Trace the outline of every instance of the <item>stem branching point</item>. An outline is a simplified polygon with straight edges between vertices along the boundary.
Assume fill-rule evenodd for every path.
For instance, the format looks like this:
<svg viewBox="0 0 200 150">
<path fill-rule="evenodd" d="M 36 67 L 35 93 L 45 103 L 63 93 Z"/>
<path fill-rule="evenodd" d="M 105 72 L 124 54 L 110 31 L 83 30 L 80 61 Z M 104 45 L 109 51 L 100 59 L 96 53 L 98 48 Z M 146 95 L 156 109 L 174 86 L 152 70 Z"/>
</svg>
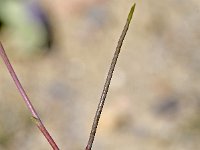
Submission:
<svg viewBox="0 0 200 150">
<path fill-rule="evenodd" d="M 32 114 L 32 118 L 39 129 L 43 134 L 53 149 L 54 150 L 59 150 L 58 146 L 57 145 L 45 127 L 39 116 L 36 111 L 31 102 L 25 91 L 18 78 L 11 64 L 3 47 L 0 41 L 0 54 L 9 72 L 11 76 L 14 81 L 14 82 L 17 87 L 17 88 L 25 102 L 27 107 L 31 113 Z"/>
</svg>

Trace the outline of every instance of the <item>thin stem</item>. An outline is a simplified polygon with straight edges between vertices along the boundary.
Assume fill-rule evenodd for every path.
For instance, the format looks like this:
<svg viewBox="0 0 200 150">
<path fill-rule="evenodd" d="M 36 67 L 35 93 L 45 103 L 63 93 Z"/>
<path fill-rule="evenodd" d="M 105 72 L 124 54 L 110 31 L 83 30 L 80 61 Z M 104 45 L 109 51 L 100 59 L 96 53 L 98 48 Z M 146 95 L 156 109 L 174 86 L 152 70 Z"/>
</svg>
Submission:
<svg viewBox="0 0 200 150">
<path fill-rule="evenodd" d="M 128 30 L 129 26 L 130 23 L 133 15 L 133 13 L 135 9 L 136 4 L 134 4 L 131 9 L 128 16 L 127 21 L 125 25 L 117 45 L 116 50 L 114 54 L 114 56 L 111 63 L 109 71 L 107 75 L 106 81 L 100 98 L 100 102 L 99 102 L 98 106 L 94 119 L 92 127 L 90 134 L 90 136 L 86 147 L 85 150 L 91 150 L 95 136 L 98 124 L 105 101 L 109 88 L 111 80 L 115 67 L 123 42 L 124 39 Z"/>
<path fill-rule="evenodd" d="M 0 54 L 9 72 L 12 77 L 13 81 L 14 79 L 15 85 L 16 85 L 18 90 L 23 98 L 25 103 L 32 115 L 32 117 L 34 121 L 39 129 L 43 134 L 53 149 L 54 150 L 59 150 L 59 149 L 57 145 L 47 130 L 39 117 L 39 115 L 37 113 L 30 100 L 26 93 L 19 80 L 10 62 L 2 45 L 0 41 Z"/>
</svg>

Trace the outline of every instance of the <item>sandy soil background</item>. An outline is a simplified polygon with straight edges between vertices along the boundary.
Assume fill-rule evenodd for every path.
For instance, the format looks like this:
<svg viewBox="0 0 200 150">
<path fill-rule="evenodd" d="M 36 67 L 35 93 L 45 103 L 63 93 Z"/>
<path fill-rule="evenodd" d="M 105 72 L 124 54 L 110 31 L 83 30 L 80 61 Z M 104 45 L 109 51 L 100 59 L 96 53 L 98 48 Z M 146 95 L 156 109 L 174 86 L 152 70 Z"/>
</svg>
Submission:
<svg viewBox="0 0 200 150">
<path fill-rule="evenodd" d="M 200 149 L 200 99 L 200 51 L 200 32 L 199 28 L 200 20 L 200 0 L 194 0 L 168 0 L 164 1 L 150 0 L 146 1 L 136 0 L 136 10 L 121 52 L 104 109 L 93 147 L 96 150 L 189 150 Z M 23 85 L 46 126 L 62 150 L 75 150 L 84 149 L 89 136 L 90 129 L 108 69 L 120 34 L 124 26 L 129 9 L 134 1 L 130 0 L 119 1 L 115 0 L 61 1 L 42 0 L 40 4 L 50 21 L 53 35 L 53 43 L 50 49 L 38 47 L 43 42 L 43 28 L 37 28 L 38 24 L 34 22 L 27 22 L 30 18 L 20 22 L 23 15 L 14 18 L 19 22 L 17 27 L 10 25 L 3 27 L 0 31 L 0 38 Z M 2 61 L 0 61 L 0 150 L 47 150 L 52 149 L 30 119 L 30 115 Z M 0 1 L 0 5 L 6 9 L 5 2 Z M 8 19 L 13 14 L 6 14 Z M 29 25 L 21 27 L 24 22 Z M 26 26 L 28 32 L 22 31 Z M 15 8 L 12 4 L 11 11 Z M 21 1 L 20 6 L 25 4 Z"/>
</svg>

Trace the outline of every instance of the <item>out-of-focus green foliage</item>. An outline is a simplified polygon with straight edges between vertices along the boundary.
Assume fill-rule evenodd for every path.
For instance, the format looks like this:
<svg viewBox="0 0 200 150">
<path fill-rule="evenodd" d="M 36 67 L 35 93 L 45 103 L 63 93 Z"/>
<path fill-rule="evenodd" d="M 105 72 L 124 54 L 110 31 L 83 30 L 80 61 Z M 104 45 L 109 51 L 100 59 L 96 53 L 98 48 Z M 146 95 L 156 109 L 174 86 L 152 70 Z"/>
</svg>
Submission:
<svg viewBox="0 0 200 150">
<path fill-rule="evenodd" d="M 12 41 L 17 45 L 18 45 L 20 50 L 24 53 L 31 53 L 38 49 L 38 47 L 42 45 L 45 39 L 46 35 L 46 34 L 42 25 L 33 19 L 29 11 L 26 6 L 26 3 L 23 1 L 1 1 L 0 8 L 0 19 L 5 23 L 6 27 L 4 28 L 8 37 L 8 40 Z"/>
</svg>

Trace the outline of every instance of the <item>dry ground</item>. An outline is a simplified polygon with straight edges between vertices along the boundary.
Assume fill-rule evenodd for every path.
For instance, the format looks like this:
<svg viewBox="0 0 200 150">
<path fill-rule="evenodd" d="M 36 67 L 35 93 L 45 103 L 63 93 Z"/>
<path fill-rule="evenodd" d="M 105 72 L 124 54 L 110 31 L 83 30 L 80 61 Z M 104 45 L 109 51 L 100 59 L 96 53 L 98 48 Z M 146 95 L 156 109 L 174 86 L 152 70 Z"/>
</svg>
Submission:
<svg viewBox="0 0 200 150">
<path fill-rule="evenodd" d="M 97 133 L 93 149 L 98 150 L 185 150 L 200 149 L 200 120 L 199 116 L 200 104 L 200 70 L 200 34 L 199 30 L 200 16 L 200 4 L 199 0 L 181 1 L 176 0 L 158 1 L 154 0 L 144 1 L 138 0 L 135 13 L 118 62 Z M 4 34 L 0 36 L 5 47 L 11 57 L 11 61 L 22 83 L 45 124 L 61 149 L 79 150 L 84 148 L 88 139 L 90 129 L 108 68 L 118 39 L 125 22 L 126 17 L 133 1 L 129 0 L 124 1 L 112 0 L 85 6 L 85 8 L 74 8 L 77 13 L 65 11 L 64 4 L 55 4 L 46 0 L 42 3 L 52 17 L 55 39 L 55 44 L 50 53 L 41 55 L 35 54 L 29 56 L 17 53 L 18 49 L 9 45 L 9 38 Z M 50 148 L 45 140 L 30 120 L 30 116 L 3 63 L 0 60 L 0 150 L 49 150 Z M 100 14 L 94 15 L 92 11 Z M 100 8 L 100 12 L 94 10 Z"/>
</svg>

